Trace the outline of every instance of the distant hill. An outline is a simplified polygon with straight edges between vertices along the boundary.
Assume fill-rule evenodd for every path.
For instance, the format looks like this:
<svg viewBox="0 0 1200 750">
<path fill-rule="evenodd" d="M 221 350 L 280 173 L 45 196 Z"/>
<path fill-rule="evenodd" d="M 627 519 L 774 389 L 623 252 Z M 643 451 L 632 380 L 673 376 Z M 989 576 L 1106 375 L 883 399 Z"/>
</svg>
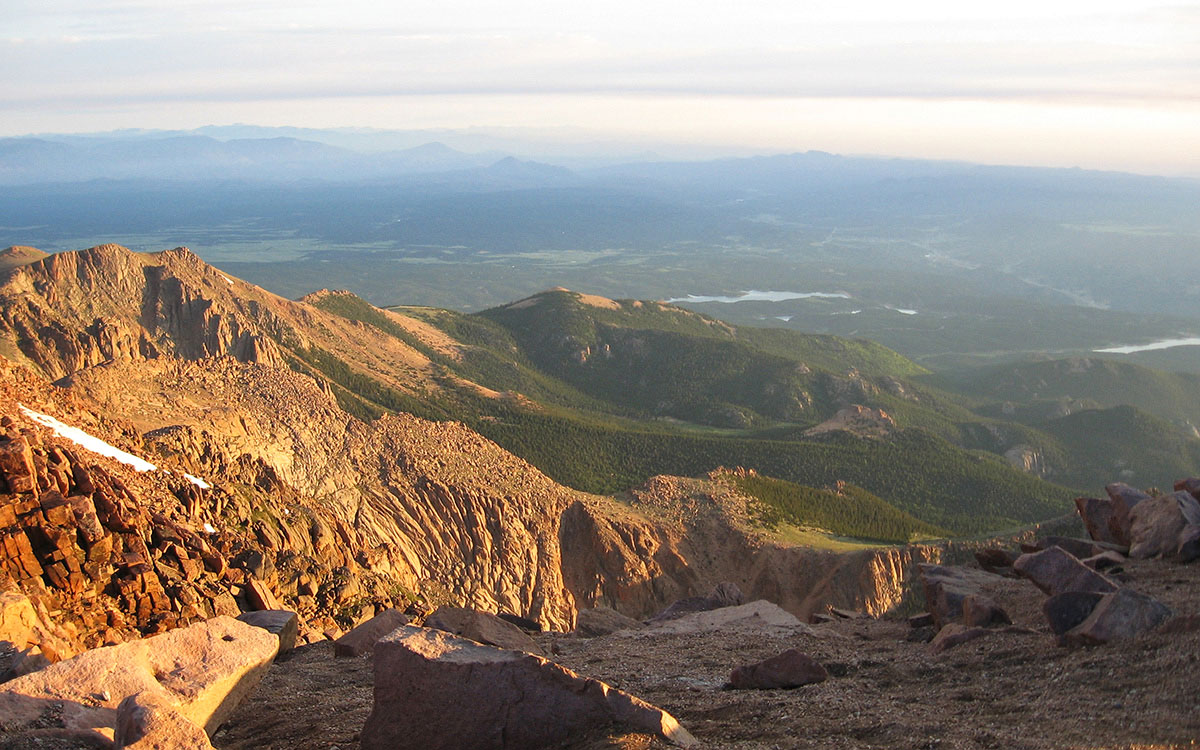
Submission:
<svg viewBox="0 0 1200 750">
<path fill-rule="evenodd" d="M 1025 421 L 1039 421 L 1061 415 L 1054 412 L 1064 408 L 1070 410 L 1072 402 L 1099 407 L 1130 405 L 1184 428 L 1195 436 L 1200 425 L 1200 374 L 1162 372 L 1141 366 L 1095 357 L 1074 357 L 1030 362 L 979 369 L 963 377 L 952 378 L 947 382 L 955 389 L 998 402 L 1045 404 L 1046 414 L 1021 410 Z M 1002 403 L 989 407 L 992 413 L 1000 413 Z"/>
<path fill-rule="evenodd" d="M 41 260 L 48 257 L 47 253 L 32 247 L 22 246 L 11 246 L 0 251 L 0 273 Z"/>
<path fill-rule="evenodd" d="M 562 290 L 552 290 L 504 306 L 486 310 L 478 315 L 504 327 L 530 361 L 546 372 L 591 395 L 651 416 L 674 418 L 717 426 L 746 428 L 768 420 L 813 424 L 852 403 L 866 403 L 878 391 L 897 387 L 894 377 L 921 373 L 923 369 L 874 342 L 734 326 L 688 310 L 658 302 L 619 301 Z"/>
<path fill-rule="evenodd" d="M 236 179 L 257 182 L 304 179 L 327 180 L 337 182 L 480 169 L 492 166 L 503 158 L 493 154 L 468 154 L 434 142 L 410 148 L 370 154 L 302 138 L 282 136 L 222 139 L 205 135 L 188 133 L 86 138 L 73 137 L 0 138 L 0 184 L 75 183 L 97 180 L 165 179 L 177 182 Z M 535 177 L 531 164 L 524 175 L 526 181 Z M 512 171 L 506 163 L 501 169 Z"/>
</svg>

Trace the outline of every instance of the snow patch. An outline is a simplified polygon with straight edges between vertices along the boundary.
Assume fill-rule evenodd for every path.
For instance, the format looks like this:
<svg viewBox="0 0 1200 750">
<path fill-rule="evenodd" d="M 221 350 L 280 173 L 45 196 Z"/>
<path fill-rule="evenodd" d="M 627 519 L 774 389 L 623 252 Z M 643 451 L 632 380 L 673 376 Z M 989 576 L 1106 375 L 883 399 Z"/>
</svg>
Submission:
<svg viewBox="0 0 1200 750">
<path fill-rule="evenodd" d="M 209 534 L 216 534 L 216 529 L 210 523 L 206 522 L 203 525 L 204 531 Z"/>
<path fill-rule="evenodd" d="M 156 466 L 138 457 L 117 448 L 77 428 L 69 426 L 50 416 L 33 411 L 21 404 L 17 404 L 21 411 L 28 417 L 35 422 L 51 429 L 57 436 L 62 437 L 92 452 L 112 458 L 141 472 L 158 470 Z"/>
<path fill-rule="evenodd" d="M 226 276 L 225 277 L 222 273 L 222 277 L 230 286 L 234 285 L 234 284 L 233 280 Z"/>
<path fill-rule="evenodd" d="M 158 471 L 156 466 L 134 455 L 121 450 L 112 445 L 77 428 L 65 424 L 53 417 L 32 410 L 22 404 L 18 404 L 21 411 L 33 421 L 51 429 L 58 436 L 64 438 L 89 451 L 112 458 L 140 472 Z M 207 490 L 213 487 L 203 479 L 184 473 L 184 477 L 199 488 Z M 172 473 L 164 468 L 163 473 Z"/>
<path fill-rule="evenodd" d="M 204 489 L 211 489 L 211 485 L 204 480 L 187 473 L 184 473 L 184 477 L 199 488 Z"/>
</svg>

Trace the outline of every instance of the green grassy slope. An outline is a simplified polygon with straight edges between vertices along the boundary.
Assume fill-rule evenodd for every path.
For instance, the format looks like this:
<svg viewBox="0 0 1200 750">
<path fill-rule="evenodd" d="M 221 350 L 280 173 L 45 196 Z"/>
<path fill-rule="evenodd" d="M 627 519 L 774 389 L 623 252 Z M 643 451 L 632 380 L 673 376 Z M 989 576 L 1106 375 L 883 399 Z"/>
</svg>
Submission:
<svg viewBox="0 0 1200 750">
<path fill-rule="evenodd" d="M 972 534 L 1034 521 L 1065 513 L 1071 494 L 1062 484 L 1084 487 L 1112 479 L 1111 462 L 1091 460 L 1115 446 L 1088 443 L 1066 428 L 1051 432 L 1041 419 L 1022 424 L 1003 414 L 979 413 L 981 396 L 954 393 L 902 356 L 873 343 L 775 330 L 736 327 L 669 305 L 588 299 L 572 292 L 556 291 L 472 316 L 428 308 L 398 309 L 437 328 L 459 343 L 460 356 L 448 356 L 422 343 L 389 316 L 352 295 L 331 295 L 314 302 L 329 311 L 373 326 L 415 346 L 434 362 L 445 386 L 417 404 L 359 378 L 335 378 L 339 398 L 365 416 L 399 408 L 433 418 L 462 420 L 564 484 L 592 492 L 619 492 L 660 473 L 696 476 L 719 466 L 742 466 L 810 489 L 790 490 L 795 514 L 812 510 L 795 493 L 813 501 L 841 481 L 855 487 L 843 520 L 825 517 L 817 524 L 872 538 L 896 538 L 937 528 Z M 804 430 L 852 402 L 887 410 L 902 428 L 881 440 L 836 433 L 817 439 L 804 437 Z M 1059 484 L 1053 485 L 1015 470 L 997 455 L 1018 444 L 1040 452 Z M 895 514 L 884 532 L 864 532 L 859 511 L 874 500 Z M 317 353 L 303 353 L 304 365 L 338 375 L 339 367 Z M 488 398 L 460 385 L 463 379 L 524 398 Z"/>
<path fill-rule="evenodd" d="M 760 500 L 767 510 L 766 524 L 773 527 L 781 521 L 804 527 L 815 527 L 843 537 L 894 543 L 905 543 L 919 539 L 946 536 L 945 530 L 923 522 L 885 502 L 876 496 L 854 485 L 845 484 L 832 489 L 817 489 L 767 477 L 751 475 L 736 477 L 732 480 L 741 491 Z"/>
</svg>

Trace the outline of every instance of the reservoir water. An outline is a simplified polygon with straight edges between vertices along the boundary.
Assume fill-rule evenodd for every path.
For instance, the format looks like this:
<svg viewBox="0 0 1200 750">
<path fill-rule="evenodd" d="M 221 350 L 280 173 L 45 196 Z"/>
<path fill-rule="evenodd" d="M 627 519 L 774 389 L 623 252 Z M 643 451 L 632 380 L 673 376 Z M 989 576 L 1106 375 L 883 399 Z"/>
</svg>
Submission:
<svg viewBox="0 0 1200 750">
<path fill-rule="evenodd" d="M 1184 338 L 1165 339 L 1147 344 L 1137 345 L 1125 345 L 1092 350 L 1097 353 L 1112 353 L 1127 354 L 1185 346 L 1200 346 L 1200 337 L 1188 337 Z"/>
</svg>

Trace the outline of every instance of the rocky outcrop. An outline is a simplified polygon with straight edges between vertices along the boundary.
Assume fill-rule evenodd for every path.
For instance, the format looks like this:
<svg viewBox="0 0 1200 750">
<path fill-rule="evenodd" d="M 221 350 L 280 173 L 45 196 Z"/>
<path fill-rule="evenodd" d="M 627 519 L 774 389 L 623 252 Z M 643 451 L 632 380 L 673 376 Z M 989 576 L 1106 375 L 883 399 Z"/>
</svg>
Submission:
<svg viewBox="0 0 1200 750">
<path fill-rule="evenodd" d="M 361 735 L 364 750 L 411 746 L 414 737 L 427 750 L 495 747 L 516 749 L 549 747 L 615 726 L 628 732 L 651 734 L 678 746 L 691 747 L 697 742 L 666 712 L 598 681 L 582 677 L 558 665 L 533 655 L 481 645 L 440 631 L 404 627 L 377 643 L 374 656 L 374 706 Z"/>
<path fill-rule="evenodd" d="M 763 540 L 750 523 L 756 502 L 731 490 L 718 471 L 706 481 L 659 476 L 633 491 L 635 514 L 610 504 L 583 499 L 567 508 L 559 530 L 560 545 L 573 553 L 563 560 L 563 579 L 580 608 L 607 606 L 636 618 L 649 618 L 667 603 L 705 595 L 721 582 L 730 581 L 749 599 L 767 599 L 805 620 L 832 607 L 878 615 L 900 604 L 917 563 L 938 559 L 940 549 L 929 546 L 886 547 L 842 553 L 780 545 Z"/>
<path fill-rule="evenodd" d="M 833 417 L 820 424 L 805 431 L 804 435 L 812 437 L 833 432 L 843 431 L 862 437 L 884 437 L 897 428 L 893 418 L 881 409 L 867 407 L 860 404 L 854 404 L 838 410 Z"/>
<path fill-rule="evenodd" d="M 191 359 L 227 353 L 241 360 L 278 364 L 283 361 L 277 344 L 262 332 L 279 323 L 259 306 L 237 304 L 220 289 L 231 282 L 183 247 L 151 255 L 133 253 L 117 245 L 103 245 L 84 251 L 58 253 L 14 269 L 0 288 L 0 329 L 15 342 L 24 356 L 49 378 L 55 379 L 108 360 L 137 360 L 169 354 Z"/>
<path fill-rule="evenodd" d="M 1004 457 L 1011 466 L 1023 472 L 1041 477 L 1046 477 L 1051 473 L 1043 450 L 1037 447 L 1025 444 L 1019 444 L 1004 451 Z"/>
</svg>

